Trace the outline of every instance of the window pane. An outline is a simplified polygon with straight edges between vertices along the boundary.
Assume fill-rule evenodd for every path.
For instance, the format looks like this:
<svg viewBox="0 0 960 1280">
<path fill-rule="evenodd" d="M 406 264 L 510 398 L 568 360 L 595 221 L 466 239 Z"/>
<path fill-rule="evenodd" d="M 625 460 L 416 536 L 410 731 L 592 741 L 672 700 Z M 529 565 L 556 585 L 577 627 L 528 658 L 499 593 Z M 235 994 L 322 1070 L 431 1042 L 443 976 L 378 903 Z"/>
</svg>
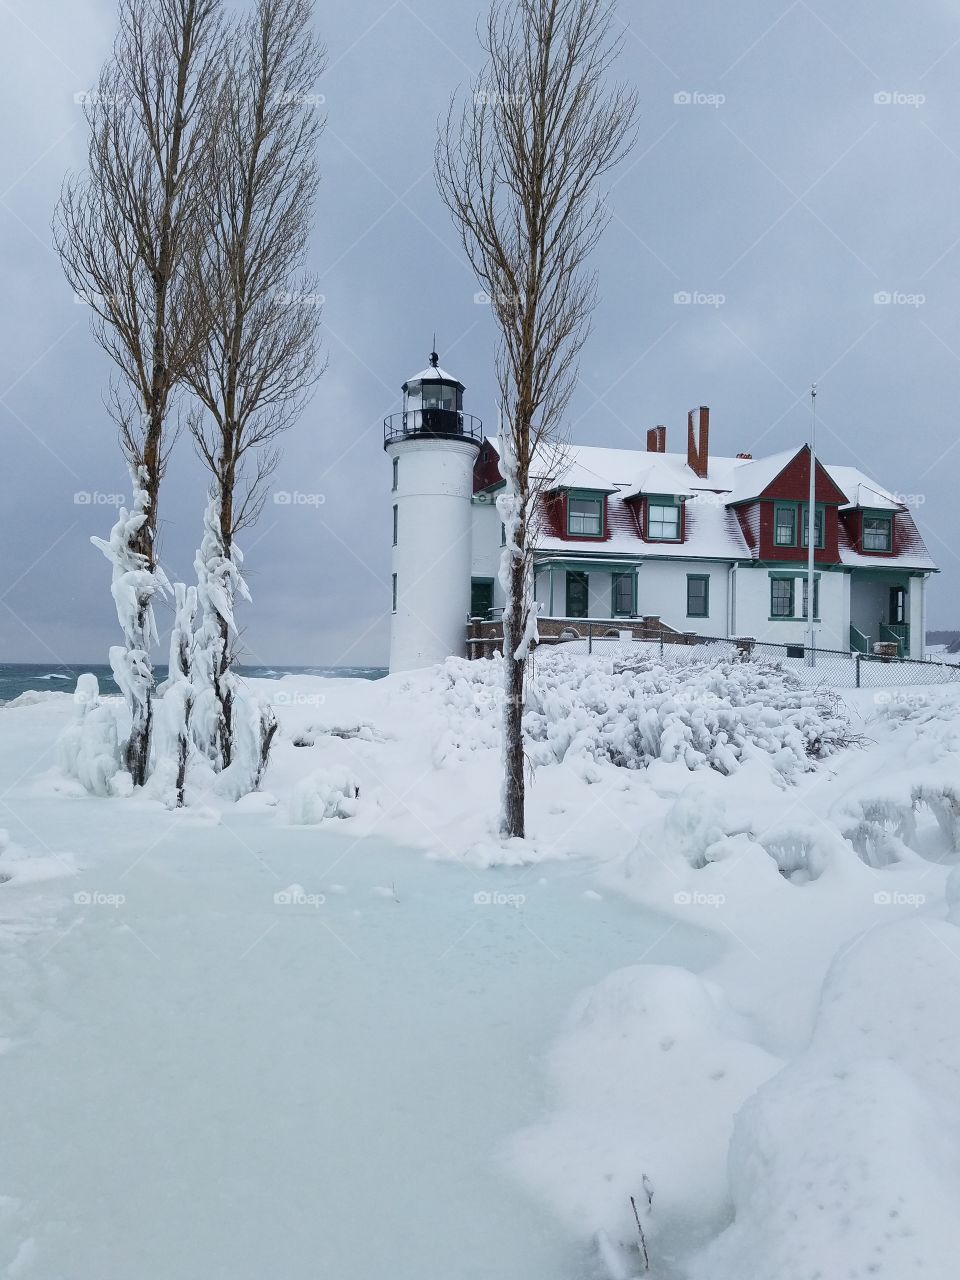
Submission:
<svg viewBox="0 0 960 1280">
<path fill-rule="evenodd" d="M 802 581 L 802 616 L 805 620 L 808 616 L 808 581 L 805 577 Z M 816 618 L 820 616 L 819 595 L 819 580 L 815 578 L 814 589 L 814 617 Z"/>
<path fill-rule="evenodd" d="M 397 547 L 398 539 L 398 505 L 393 505 L 393 545 Z"/>
<path fill-rule="evenodd" d="M 399 459 L 394 457 L 392 464 L 392 487 L 395 492 L 398 487 L 398 467 Z"/>
<path fill-rule="evenodd" d="M 566 616 L 571 617 L 588 617 L 588 580 L 586 574 L 578 571 L 568 571 L 566 577 Z"/>
<path fill-rule="evenodd" d="M 889 519 L 884 517 L 865 517 L 863 524 L 863 549 L 868 550 L 890 551 L 891 535 L 891 523 Z"/>
<path fill-rule="evenodd" d="M 794 580 L 790 578 L 772 578 L 771 583 L 771 613 L 773 617 L 792 617 L 794 613 Z"/>
<path fill-rule="evenodd" d="M 792 506 L 780 506 L 776 508 L 775 521 L 775 532 L 774 539 L 776 545 L 794 545 L 796 541 L 796 508 Z"/>
<path fill-rule="evenodd" d="M 613 574 L 613 613 L 619 615 L 630 615 L 633 611 L 633 587 L 632 574 Z"/>
<path fill-rule="evenodd" d="M 815 545 L 818 549 L 823 547 L 823 509 L 817 508 L 815 516 Z M 802 530 L 802 541 L 804 546 L 808 546 L 809 542 L 808 529 L 808 517 L 805 510 L 802 516 L 803 525 Z"/>
<path fill-rule="evenodd" d="M 672 504 L 668 505 L 651 503 L 648 507 L 647 536 L 652 539 L 675 539 L 679 537 L 679 507 Z"/>
<path fill-rule="evenodd" d="M 687 616 L 704 617 L 708 616 L 708 578 L 697 576 L 690 576 L 687 580 Z"/>
<path fill-rule="evenodd" d="M 577 535 L 599 536 L 602 532 L 602 514 L 603 502 L 602 498 L 578 497 L 571 496 L 568 500 L 568 532 Z"/>
</svg>

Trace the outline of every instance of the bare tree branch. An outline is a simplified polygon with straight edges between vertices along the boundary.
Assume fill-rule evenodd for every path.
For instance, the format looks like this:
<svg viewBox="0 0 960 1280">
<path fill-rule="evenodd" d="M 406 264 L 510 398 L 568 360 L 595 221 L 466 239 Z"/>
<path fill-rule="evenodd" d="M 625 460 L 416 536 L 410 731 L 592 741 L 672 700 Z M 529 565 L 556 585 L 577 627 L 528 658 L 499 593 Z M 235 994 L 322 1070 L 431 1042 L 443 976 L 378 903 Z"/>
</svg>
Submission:
<svg viewBox="0 0 960 1280">
<path fill-rule="evenodd" d="M 634 141 L 638 100 L 634 90 L 607 81 L 623 40 L 613 35 L 613 7 L 608 0 L 494 0 L 481 39 L 488 59 L 470 100 L 452 102 L 436 147 L 436 180 L 478 279 L 490 297 L 499 332 L 497 372 L 504 422 L 500 453 L 509 491 L 499 504 L 508 531 L 501 576 L 507 596 L 503 622 L 505 678 L 504 718 L 506 775 L 501 830 L 506 837 L 524 835 L 524 778 L 521 728 L 526 657 L 535 634 L 532 581 L 538 501 L 557 469 L 564 415 L 576 385 L 579 353 L 589 334 L 591 313 L 596 303 L 596 280 L 585 265 L 609 217 L 597 181 L 628 152 Z"/>
</svg>

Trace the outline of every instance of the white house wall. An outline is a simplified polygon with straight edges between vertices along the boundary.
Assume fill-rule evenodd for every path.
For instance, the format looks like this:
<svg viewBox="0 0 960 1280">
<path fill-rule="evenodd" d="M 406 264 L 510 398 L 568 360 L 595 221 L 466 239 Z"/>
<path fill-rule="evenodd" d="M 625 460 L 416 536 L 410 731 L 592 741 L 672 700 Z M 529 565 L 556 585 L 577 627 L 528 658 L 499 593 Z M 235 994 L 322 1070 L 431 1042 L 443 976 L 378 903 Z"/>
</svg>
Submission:
<svg viewBox="0 0 960 1280">
<path fill-rule="evenodd" d="M 701 635 L 723 637 L 727 636 L 727 620 L 728 602 L 727 589 L 729 570 L 727 562 L 685 560 L 681 563 L 659 560 L 646 560 L 640 567 L 638 579 L 637 611 L 640 616 L 656 615 L 667 625 L 679 631 L 694 631 Z M 707 617 L 687 617 L 687 578 L 688 574 L 709 577 L 709 613 Z"/>
<path fill-rule="evenodd" d="M 787 619 L 771 619 L 771 574 L 776 577 L 777 569 L 768 565 L 740 565 L 736 572 L 736 633 L 740 636 L 748 636 L 763 642 L 781 644 L 803 644 L 806 638 L 807 622 L 803 618 Z M 819 576 L 819 609 L 822 622 L 817 624 L 817 643 L 823 648 L 849 650 L 849 575 L 841 572 L 820 571 Z M 783 566 L 783 573 L 797 572 L 795 565 Z M 801 599 L 802 586 L 798 580 L 796 588 L 798 604 Z"/>
<path fill-rule="evenodd" d="M 501 554 L 501 521 L 495 505 L 495 495 L 481 494 L 474 498 L 471 505 L 471 513 L 473 534 L 472 543 L 471 577 L 483 579 L 492 579 L 494 584 L 493 604 L 495 609 L 504 606 L 504 594 L 498 579 Z"/>
</svg>

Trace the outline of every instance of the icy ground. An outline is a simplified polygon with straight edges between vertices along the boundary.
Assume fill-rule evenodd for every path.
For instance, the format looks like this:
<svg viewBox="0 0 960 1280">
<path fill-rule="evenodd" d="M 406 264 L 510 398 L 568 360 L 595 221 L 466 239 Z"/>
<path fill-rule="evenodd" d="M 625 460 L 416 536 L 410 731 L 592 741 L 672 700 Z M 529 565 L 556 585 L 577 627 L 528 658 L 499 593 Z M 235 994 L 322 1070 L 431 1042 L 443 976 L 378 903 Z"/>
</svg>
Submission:
<svg viewBox="0 0 960 1280">
<path fill-rule="evenodd" d="M 536 771 L 528 841 L 503 848 L 495 839 L 497 683 L 494 663 L 459 664 L 375 683 L 296 677 L 257 686 L 272 696 L 282 728 L 263 793 L 236 804 L 195 783 L 187 812 L 172 812 L 160 781 L 148 797 L 90 796 L 74 775 L 79 720 L 69 695 L 46 694 L 0 709 L 0 1019 L 0 1276 L 36 1280 L 316 1278 L 618 1280 L 643 1274 L 633 1196 L 656 1280 L 955 1280 L 960 1244 L 960 885 L 949 869 L 960 857 L 960 689 L 849 693 L 846 703 L 751 667 L 619 671 L 617 664 L 573 659 L 541 665 L 527 728 Z M 67 753 L 53 743 L 69 725 Z"/>
</svg>

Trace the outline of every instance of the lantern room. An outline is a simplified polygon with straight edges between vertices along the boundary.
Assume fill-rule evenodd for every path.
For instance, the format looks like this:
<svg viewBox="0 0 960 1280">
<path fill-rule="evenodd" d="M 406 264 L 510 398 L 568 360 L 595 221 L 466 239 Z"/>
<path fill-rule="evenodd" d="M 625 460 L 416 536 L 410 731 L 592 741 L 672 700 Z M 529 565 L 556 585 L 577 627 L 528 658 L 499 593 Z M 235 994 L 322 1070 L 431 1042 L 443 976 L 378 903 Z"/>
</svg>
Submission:
<svg viewBox="0 0 960 1280">
<path fill-rule="evenodd" d="M 435 438 L 462 437 L 480 442 L 482 435 L 482 423 L 480 419 L 463 412 L 464 385 L 439 366 L 439 355 L 432 350 L 428 367 L 405 382 L 402 387 L 404 399 L 402 412 L 390 415 L 384 422 L 384 446 L 399 439 L 422 437 Z"/>
</svg>

